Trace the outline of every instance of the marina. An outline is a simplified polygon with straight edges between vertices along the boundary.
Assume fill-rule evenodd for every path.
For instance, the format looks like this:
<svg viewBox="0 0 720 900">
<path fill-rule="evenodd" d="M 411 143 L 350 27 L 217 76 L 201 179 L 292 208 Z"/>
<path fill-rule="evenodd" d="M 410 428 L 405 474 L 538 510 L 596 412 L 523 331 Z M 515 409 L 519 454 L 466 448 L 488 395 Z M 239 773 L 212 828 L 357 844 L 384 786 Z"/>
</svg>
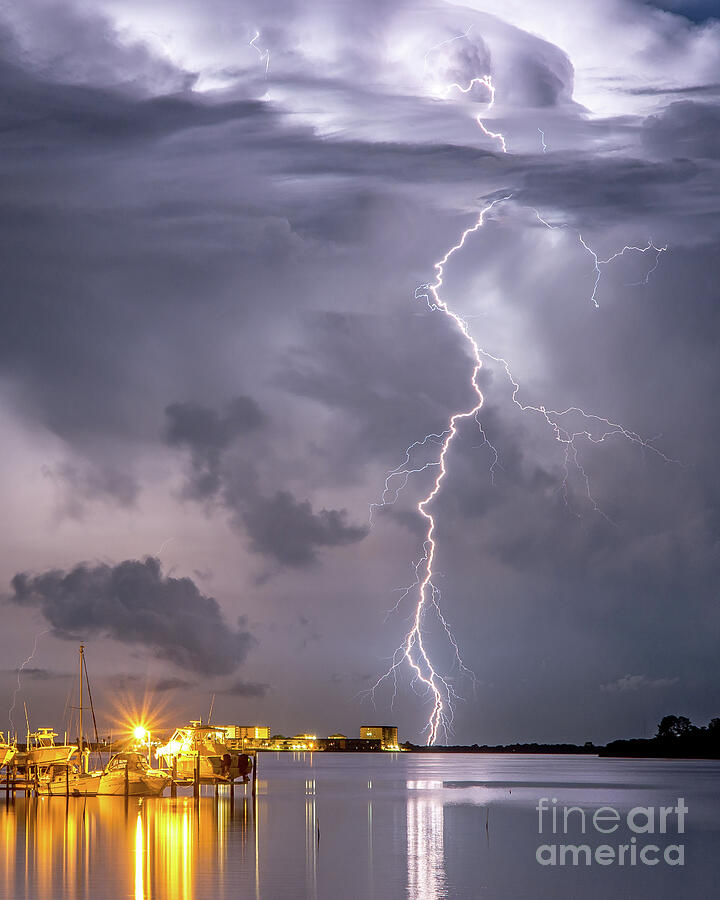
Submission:
<svg viewBox="0 0 720 900">
<path fill-rule="evenodd" d="M 201 785 L 213 785 L 217 798 L 221 787 L 226 787 L 233 798 L 236 784 L 251 784 L 254 796 L 257 774 L 257 753 L 249 748 L 238 753 L 227 743 L 225 729 L 195 720 L 174 731 L 166 744 L 154 747 L 157 767 L 152 766 L 153 747 L 150 731 L 142 724 L 135 724 L 120 747 L 115 747 L 104 765 L 85 656 L 85 647 L 81 643 L 78 654 L 78 730 L 76 743 L 57 743 L 58 733 L 48 726 L 31 733 L 27 707 L 25 707 L 27 733 L 25 745 L 18 743 L 17 735 L 0 736 L 0 790 L 4 791 L 7 803 L 19 793 L 25 796 L 70 797 L 118 796 L 133 797 L 160 797 L 167 789 L 174 798 L 180 788 L 191 788 L 193 797 L 199 799 Z M 86 691 L 94 730 L 94 742 L 87 741 L 83 726 L 84 699 Z M 92 757 L 98 765 L 92 770 L 90 765 Z"/>
</svg>

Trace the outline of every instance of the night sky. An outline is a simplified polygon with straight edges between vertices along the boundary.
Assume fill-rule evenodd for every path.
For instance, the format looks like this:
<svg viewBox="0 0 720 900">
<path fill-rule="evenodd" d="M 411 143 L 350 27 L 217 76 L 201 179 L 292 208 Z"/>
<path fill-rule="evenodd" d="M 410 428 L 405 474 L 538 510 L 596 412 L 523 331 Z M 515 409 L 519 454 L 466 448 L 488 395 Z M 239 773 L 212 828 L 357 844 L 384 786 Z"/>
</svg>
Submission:
<svg viewBox="0 0 720 900">
<path fill-rule="evenodd" d="M 435 615 L 424 620 L 428 650 L 459 696 L 451 742 L 582 741 L 649 735 L 666 712 L 704 721 L 720 712 L 720 478 L 718 466 L 720 166 L 720 22 L 710 17 L 715 3 L 624 0 L 491 0 L 468 3 L 175 0 L 25 0 L 0 17 L 1 426 L 0 687 L 10 706 L 18 666 L 38 647 L 23 676 L 13 723 L 24 733 L 23 699 L 35 725 L 62 725 L 80 638 L 84 640 L 101 723 L 112 723 L 119 700 L 149 699 L 166 725 L 205 715 L 214 692 L 216 721 L 269 724 L 273 732 L 349 733 L 374 721 L 398 724 L 401 739 L 422 740 L 429 700 L 401 667 L 392 709 L 392 679 L 367 697 L 407 630 L 416 593 L 401 597 L 422 552 L 423 523 L 414 506 L 430 489 L 436 468 L 413 476 L 395 504 L 368 514 L 408 444 L 445 429 L 452 412 L 472 407 L 470 347 L 450 320 L 414 296 L 440 259 L 491 200 L 506 197 L 447 265 L 443 295 L 487 354 L 509 361 L 522 405 L 561 410 L 573 405 L 625 426 L 632 439 L 593 428 L 574 442 L 566 475 L 564 448 L 539 412 L 520 410 L 503 367 L 486 358 L 478 379 L 485 398 L 479 428 L 466 420 L 448 456 L 448 473 L 432 509 L 437 521 L 437 579 L 443 609 L 473 679 L 459 669 Z M 604 260 L 626 245 L 668 247 L 661 255 L 631 251 L 603 267 L 593 304 L 594 262 L 577 234 Z M 491 111 L 487 88 L 443 89 L 490 74 L 497 94 Z M 506 138 L 508 154 L 475 121 Z"/>
</svg>

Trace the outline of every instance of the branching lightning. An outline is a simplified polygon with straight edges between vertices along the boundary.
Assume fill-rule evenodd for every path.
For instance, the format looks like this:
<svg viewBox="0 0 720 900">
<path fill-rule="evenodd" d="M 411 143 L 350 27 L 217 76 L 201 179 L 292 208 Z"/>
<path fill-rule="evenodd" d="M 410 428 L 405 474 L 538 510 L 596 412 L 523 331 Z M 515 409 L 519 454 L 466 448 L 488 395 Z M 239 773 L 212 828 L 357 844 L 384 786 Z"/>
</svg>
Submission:
<svg viewBox="0 0 720 900">
<path fill-rule="evenodd" d="M 648 284 L 650 276 L 658 267 L 661 254 L 667 251 L 667 246 L 657 247 L 651 238 L 645 247 L 626 245 L 620 250 L 615 252 L 605 259 L 600 259 L 596 251 L 586 242 L 581 233 L 566 223 L 552 224 L 540 215 L 537 209 L 531 209 L 541 224 L 551 230 L 562 229 L 575 230 L 579 243 L 592 258 L 596 275 L 590 300 L 596 308 L 600 308 L 597 298 L 597 293 L 602 275 L 602 267 L 606 266 L 629 252 L 637 252 L 643 254 L 651 251 L 655 253 L 655 261 L 653 265 L 646 273 L 640 284 Z"/>
<path fill-rule="evenodd" d="M 370 692 L 372 697 L 383 682 L 392 679 L 396 699 L 398 669 L 405 661 L 412 672 L 412 684 L 430 698 L 432 706 L 425 728 L 428 745 L 434 744 L 442 732 L 446 737 L 454 719 L 454 703 L 458 696 L 449 677 L 438 672 L 430 657 L 424 637 L 423 623 L 427 612 L 434 612 L 450 643 L 457 667 L 463 673 L 474 676 L 463 663 L 458 644 L 440 607 L 441 594 L 434 580 L 437 548 L 436 523 L 431 507 L 439 493 L 448 470 L 448 458 L 453 443 L 464 420 L 473 419 L 492 454 L 490 477 L 494 484 L 495 469 L 500 465 L 498 452 L 485 433 L 479 418 L 485 400 L 477 380 L 485 358 L 501 367 L 512 387 L 512 401 L 522 412 L 540 415 L 562 447 L 564 471 L 561 492 L 569 509 L 568 489 L 571 467 L 579 476 L 592 509 L 609 521 L 592 494 L 590 480 L 579 458 L 577 441 L 582 438 L 597 445 L 616 435 L 657 455 L 666 462 L 675 462 L 638 434 L 606 417 L 586 412 L 577 405 L 557 410 L 520 401 L 520 384 L 514 376 L 508 361 L 481 348 L 471 333 L 466 320 L 448 306 L 441 296 L 446 266 L 454 255 L 464 247 L 469 237 L 482 228 L 488 215 L 500 204 L 510 202 L 512 193 L 493 200 L 481 209 L 475 222 L 463 231 L 457 241 L 434 265 L 435 280 L 416 288 L 415 298 L 424 301 L 432 311 L 442 313 L 462 335 L 472 360 L 469 382 L 472 392 L 472 406 L 452 413 L 445 431 L 430 434 L 409 446 L 400 465 L 387 473 L 379 502 L 372 504 L 370 512 L 371 521 L 376 510 L 395 503 L 411 476 L 434 469 L 436 473 L 429 491 L 415 506 L 427 525 L 422 556 L 414 565 L 415 581 L 401 592 L 399 599 L 388 615 L 399 607 L 405 598 L 416 592 L 417 598 L 411 619 L 411 625 L 402 643 L 393 653 L 389 668 L 377 681 Z M 654 263 L 640 283 L 647 284 L 667 247 L 657 247 L 651 239 L 645 247 L 627 245 L 603 260 L 578 232 L 578 242 L 592 258 L 595 275 L 590 301 L 598 309 L 597 295 L 604 267 L 630 252 L 655 254 Z M 441 95 L 446 97 L 455 90 L 467 95 L 476 84 L 485 87 L 490 95 L 488 110 L 494 105 L 495 91 L 490 74 L 474 78 L 465 86 L 455 82 L 442 90 Z M 482 132 L 498 142 L 503 152 L 508 152 L 504 135 L 490 131 L 478 116 L 476 120 Z M 433 446 L 439 447 L 437 458 L 414 461 L 420 450 L 426 451 Z M 532 209 L 539 222 L 548 229 L 571 228 L 568 224 L 552 224 Z M 466 36 L 467 32 L 431 48 L 427 55 L 442 45 Z M 544 132 L 539 129 L 544 153 L 547 149 Z"/>
<path fill-rule="evenodd" d="M 11 733 L 15 733 L 15 727 L 13 719 L 13 715 L 17 701 L 17 697 L 21 689 L 21 674 L 27 665 L 34 659 L 37 649 L 39 638 L 48 633 L 50 629 L 46 629 L 35 635 L 32 653 L 24 660 L 17 670 L 17 684 L 12 697 L 12 704 L 8 713 L 8 719 Z"/>
</svg>

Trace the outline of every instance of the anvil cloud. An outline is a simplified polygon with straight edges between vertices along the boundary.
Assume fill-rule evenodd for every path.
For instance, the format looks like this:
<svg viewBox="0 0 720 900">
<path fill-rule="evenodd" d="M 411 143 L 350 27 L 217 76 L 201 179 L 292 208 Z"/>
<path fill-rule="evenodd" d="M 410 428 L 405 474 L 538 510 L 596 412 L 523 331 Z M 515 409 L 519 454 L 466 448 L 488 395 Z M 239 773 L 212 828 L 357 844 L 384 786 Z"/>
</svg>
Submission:
<svg viewBox="0 0 720 900">
<path fill-rule="evenodd" d="M 594 512 L 576 478 L 563 499 L 563 456 L 542 421 L 519 412 L 501 366 L 482 368 L 483 430 L 500 455 L 491 481 L 489 448 L 473 428 L 462 429 L 435 512 L 444 608 L 478 683 L 465 683 L 431 630 L 427 640 L 465 698 L 456 725 L 458 741 L 605 739 L 639 733 L 666 712 L 705 718 L 718 713 L 720 681 L 717 665 L 720 485 L 717 466 L 719 169 L 720 25 L 704 2 L 473 0 L 469 3 L 257 3 L 115 0 L 30 0 L 0 14 L 3 316 L 0 332 L 0 411 L 5 447 L 0 482 L 8 531 L 0 559 L 7 604 L 0 644 L 6 689 L 43 628 L 34 668 L 67 672 L 75 638 L 85 638 L 99 680 L 133 671 L 179 703 L 206 709 L 208 691 L 217 692 L 218 716 L 269 720 L 274 730 L 353 731 L 370 712 L 357 698 L 377 677 L 403 634 L 409 606 L 385 619 L 419 554 L 420 524 L 413 508 L 427 483 L 420 477 L 368 527 L 368 509 L 410 442 L 443 428 L 451 410 L 468 407 L 470 359 L 456 330 L 414 299 L 414 290 L 490 198 L 512 194 L 446 269 L 444 295 L 489 353 L 510 360 L 526 401 L 558 409 L 579 404 L 650 438 L 676 465 L 615 439 L 579 450 L 605 518 Z M 627 243 L 670 247 L 645 285 L 646 260 L 628 256 L 604 270 L 595 308 L 589 301 L 595 273 L 575 230 L 603 257 Z M 507 136 L 508 155 L 479 131 L 474 118 L 488 109 L 483 92 L 442 97 L 442 85 L 491 73 L 497 96 L 488 125 Z M 424 720 L 422 701 L 402 682 L 394 710 L 378 695 L 378 717 L 396 716 L 404 736 L 417 739 Z M 51 721 L 65 700 L 37 677 L 23 686 L 31 707 Z M 117 606 L 115 585 L 124 571 L 137 574 L 137 591 Z M 270 53 L 269 71 L 250 42 L 257 29 Z M 571 228 L 544 229 L 531 209 Z"/>
</svg>

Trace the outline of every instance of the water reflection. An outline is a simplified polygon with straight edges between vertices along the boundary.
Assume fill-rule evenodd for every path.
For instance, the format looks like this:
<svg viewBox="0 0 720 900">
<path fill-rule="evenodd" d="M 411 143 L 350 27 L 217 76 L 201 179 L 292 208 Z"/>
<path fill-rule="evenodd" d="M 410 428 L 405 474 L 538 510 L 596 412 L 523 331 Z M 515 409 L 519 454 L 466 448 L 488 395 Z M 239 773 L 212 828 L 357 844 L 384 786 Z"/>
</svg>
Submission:
<svg viewBox="0 0 720 900">
<path fill-rule="evenodd" d="M 445 895 L 444 824 L 443 804 L 441 799 L 442 781 L 407 781 L 408 796 L 407 801 L 407 880 L 408 896 L 414 900 L 435 900 Z"/>
<path fill-rule="evenodd" d="M 33 900 L 54 900 L 58 897 L 96 896 L 134 896 L 135 900 L 150 900 L 158 896 L 187 900 L 197 895 L 197 871 L 210 872 L 221 881 L 228 863 L 228 831 L 236 832 L 233 842 L 235 854 L 252 839 L 255 851 L 247 854 L 247 862 L 258 868 L 257 809 L 250 798 L 243 796 L 231 803 L 228 795 L 217 799 L 205 797 L 196 802 L 190 798 L 169 799 L 75 798 L 19 798 L 2 810 L 0 833 L 1 849 L 0 897 L 25 896 L 27 886 L 32 885 Z"/>
</svg>

